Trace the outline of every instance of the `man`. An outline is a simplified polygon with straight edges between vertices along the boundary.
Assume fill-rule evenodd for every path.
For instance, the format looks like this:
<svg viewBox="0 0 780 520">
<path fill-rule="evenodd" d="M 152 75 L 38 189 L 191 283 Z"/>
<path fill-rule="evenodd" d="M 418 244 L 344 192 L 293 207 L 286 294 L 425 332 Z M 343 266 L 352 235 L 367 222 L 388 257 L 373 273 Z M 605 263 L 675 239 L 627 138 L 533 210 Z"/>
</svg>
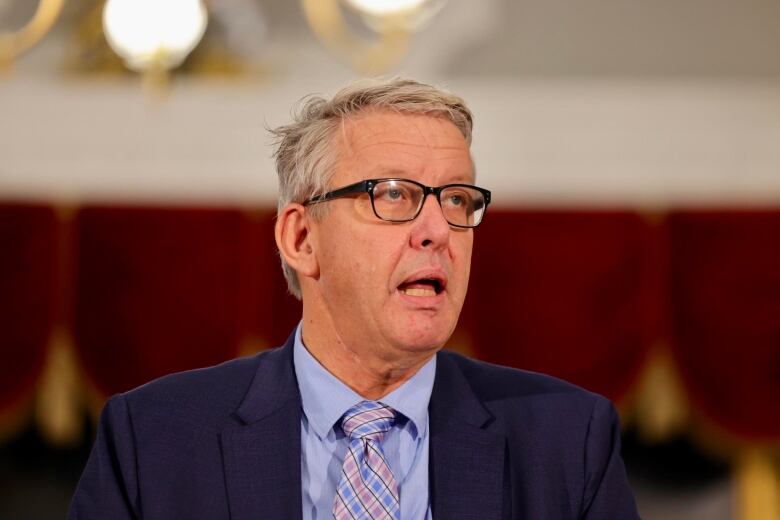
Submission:
<svg viewBox="0 0 780 520">
<path fill-rule="evenodd" d="M 619 424 L 614 410 L 607 400 L 546 376 L 481 363 L 441 350 L 454 330 L 466 294 L 474 233 L 490 201 L 490 192 L 474 185 L 474 167 L 470 154 L 472 116 L 459 97 L 413 81 L 395 80 L 349 86 L 330 100 L 310 98 L 292 124 L 275 130 L 280 191 L 276 239 L 291 292 L 303 301 L 302 322 L 283 347 L 215 367 L 166 377 L 109 400 L 101 418 L 97 440 L 72 503 L 70 518 L 145 518 L 322 519 L 326 518 L 487 519 L 638 518 L 619 453 Z"/>
</svg>

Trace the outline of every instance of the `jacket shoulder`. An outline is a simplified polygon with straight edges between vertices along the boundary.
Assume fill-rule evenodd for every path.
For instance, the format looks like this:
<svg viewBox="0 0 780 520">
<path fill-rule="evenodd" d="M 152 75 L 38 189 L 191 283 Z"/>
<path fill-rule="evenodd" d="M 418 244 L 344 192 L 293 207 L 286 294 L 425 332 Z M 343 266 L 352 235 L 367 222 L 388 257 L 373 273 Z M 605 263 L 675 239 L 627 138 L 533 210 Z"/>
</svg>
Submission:
<svg viewBox="0 0 780 520">
<path fill-rule="evenodd" d="M 494 418 L 496 427 L 501 428 L 518 438 L 533 435 L 550 442 L 557 440 L 563 443 L 571 443 L 577 435 L 572 432 L 578 432 L 581 437 L 587 436 L 593 420 L 611 424 L 617 422 L 617 415 L 612 403 L 604 397 L 552 376 L 519 369 L 491 364 L 448 352 L 440 357 L 441 364 L 449 367 L 447 371 L 461 373 L 474 396 Z"/>
<path fill-rule="evenodd" d="M 125 401 L 129 412 L 139 421 L 147 417 L 175 417 L 185 422 L 198 421 L 201 425 L 219 428 L 242 401 L 256 374 L 261 363 L 277 349 L 252 356 L 234 359 L 214 366 L 180 372 L 164 376 L 117 396 Z"/>
<path fill-rule="evenodd" d="M 589 518 L 639 518 L 620 455 L 620 438 L 619 419 L 612 403 L 603 397 L 572 384 L 547 375 L 487 363 L 467 358 L 454 353 L 442 352 L 439 360 L 447 378 L 445 385 L 462 378 L 481 407 L 487 411 L 488 418 L 483 426 L 505 445 L 506 462 L 516 503 L 525 505 L 523 517 L 536 518 L 570 517 Z M 458 392 L 461 397 L 469 392 Z"/>
<path fill-rule="evenodd" d="M 607 399 L 566 381 L 549 375 L 485 362 L 466 357 L 456 353 L 442 350 L 440 360 L 455 365 L 464 376 L 477 396 L 486 402 L 498 400 L 558 400 L 565 402 L 573 400 L 580 403 Z"/>
</svg>

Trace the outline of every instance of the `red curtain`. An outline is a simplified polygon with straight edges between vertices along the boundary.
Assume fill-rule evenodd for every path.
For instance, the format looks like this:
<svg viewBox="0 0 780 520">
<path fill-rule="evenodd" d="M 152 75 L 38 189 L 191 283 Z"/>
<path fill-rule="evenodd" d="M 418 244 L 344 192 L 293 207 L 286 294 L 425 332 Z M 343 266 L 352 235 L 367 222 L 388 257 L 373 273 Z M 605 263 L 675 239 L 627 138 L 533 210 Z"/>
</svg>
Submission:
<svg viewBox="0 0 780 520">
<path fill-rule="evenodd" d="M 83 366 L 93 383 L 106 395 L 125 390 L 167 373 L 218 363 L 237 355 L 240 342 L 253 312 L 251 267 L 245 255 L 250 221 L 238 210 L 89 207 L 77 215 L 76 227 L 78 250 L 75 317 L 75 340 Z"/>
<path fill-rule="evenodd" d="M 552 374 L 617 400 L 621 398 L 636 378 L 649 344 L 655 337 L 654 326 L 658 324 L 660 294 L 655 290 L 657 245 L 655 230 L 633 212 L 493 211 L 475 234 L 475 247 L 468 301 L 464 316 L 479 357 L 493 362 Z"/>
<path fill-rule="evenodd" d="M 248 233 L 244 241 L 246 245 L 245 257 L 251 283 L 251 289 L 248 299 L 252 302 L 247 307 L 247 332 L 250 337 L 258 340 L 266 347 L 280 346 L 287 338 L 301 318 L 301 303 L 289 294 L 281 270 L 280 258 L 277 252 L 274 235 L 275 216 L 270 211 L 259 214 L 253 214 L 249 222 Z"/>
<path fill-rule="evenodd" d="M 0 300 L 0 395 L 0 414 L 13 408 L 30 396 L 41 373 L 54 320 L 57 280 L 57 226 L 54 212 L 48 207 L 7 203 L 0 205 Z"/>
<path fill-rule="evenodd" d="M 668 337 L 685 386 L 697 409 L 742 439 L 780 439 L 780 285 L 780 211 L 677 211 L 658 223 L 629 211 L 514 211 L 493 211 L 476 233 L 470 287 L 459 329 L 470 338 L 476 356 L 493 362 L 553 374 L 620 401 L 637 379 L 650 344 Z M 29 396 L 40 376 L 53 323 L 70 319 L 79 360 L 90 381 L 106 396 L 171 372 L 214 364 L 236 356 L 248 338 L 257 346 L 275 346 L 283 342 L 300 317 L 300 303 L 287 294 L 273 239 L 274 218 L 270 211 L 250 213 L 235 209 L 136 207 L 86 207 L 78 213 L 72 226 L 59 224 L 52 209 L 31 205 L 0 204 L 0 393 L 0 414 Z M 57 275 L 69 256 L 61 253 L 72 231 L 76 273 L 72 291 Z"/>
<path fill-rule="evenodd" d="M 236 356 L 245 340 L 255 340 L 265 347 L 280 345 L 300 318 L 300 304 L 286 293 L 286 286 L 280 274 L 273 234 L 274 219 L 271 211 L 248 213 L 232 209 L 207 209 L 123 207 L 88 207 L 79 213 L 76 224 L 78 251 L 75 320 L 76 344 L 84 367 L 91 380 L 104 395 L 122 391 L 168 373 L 215 364 Z"/>
<path fill-rule="evenodd" d="M 780 211 L 699 211 L 673 213 L 668 220 L 671 260 L 671 300 L 673 320 L 673 345 L 677 361 L 689 394 L 698 408 L 723 428 L 742 437 L 780 439 Z"/>
</svg>

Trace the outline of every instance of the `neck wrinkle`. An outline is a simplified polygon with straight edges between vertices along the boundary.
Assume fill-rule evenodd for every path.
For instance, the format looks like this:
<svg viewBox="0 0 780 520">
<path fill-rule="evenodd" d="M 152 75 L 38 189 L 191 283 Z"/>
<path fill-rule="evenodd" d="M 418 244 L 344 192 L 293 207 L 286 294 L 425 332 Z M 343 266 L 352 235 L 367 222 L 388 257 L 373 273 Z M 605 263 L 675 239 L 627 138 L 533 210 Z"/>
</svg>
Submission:
<svg viewBox="0 0 780 520">
<path fill-rule="evenodd" d="M 406 363 L 368 360 L 361 358 L 342 338 L 338 333 L 335 325 L 327 312 L 323 314 L 328 317 L 328 323 L 322 325 L 321 320 L 314 320 L 312 316 L 323 315 L 316 302 L 309 298 L 303 297 L 303 318 L 302 341 L 305 348 L 325 369 L 359 395 L 367 400 L 378 400 L 395 390 L 412 377 L 435 353 L 420 353 L 419 357 L 405 361 Z"/>
</svg>

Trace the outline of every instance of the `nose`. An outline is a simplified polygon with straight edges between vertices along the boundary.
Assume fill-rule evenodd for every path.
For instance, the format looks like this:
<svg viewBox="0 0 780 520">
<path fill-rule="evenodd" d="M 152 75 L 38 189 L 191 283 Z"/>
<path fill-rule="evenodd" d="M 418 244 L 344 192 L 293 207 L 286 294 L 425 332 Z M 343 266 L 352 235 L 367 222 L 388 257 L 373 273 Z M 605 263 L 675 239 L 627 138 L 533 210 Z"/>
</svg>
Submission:
<svg viewBox="0 0 780 520">
<path fill-rule="evenodd" d="M 438 249 L 446 247 L 449 243 L 451 228 L 449 224 L 444 217 L 441 207 L 435 195 L 431 194 L 425 200 L 422 208 L 417 218 L 412 222 L 413 226 L 410 238 L 412 247 L 419 249 L 423 248 Z"/>
</svg>

